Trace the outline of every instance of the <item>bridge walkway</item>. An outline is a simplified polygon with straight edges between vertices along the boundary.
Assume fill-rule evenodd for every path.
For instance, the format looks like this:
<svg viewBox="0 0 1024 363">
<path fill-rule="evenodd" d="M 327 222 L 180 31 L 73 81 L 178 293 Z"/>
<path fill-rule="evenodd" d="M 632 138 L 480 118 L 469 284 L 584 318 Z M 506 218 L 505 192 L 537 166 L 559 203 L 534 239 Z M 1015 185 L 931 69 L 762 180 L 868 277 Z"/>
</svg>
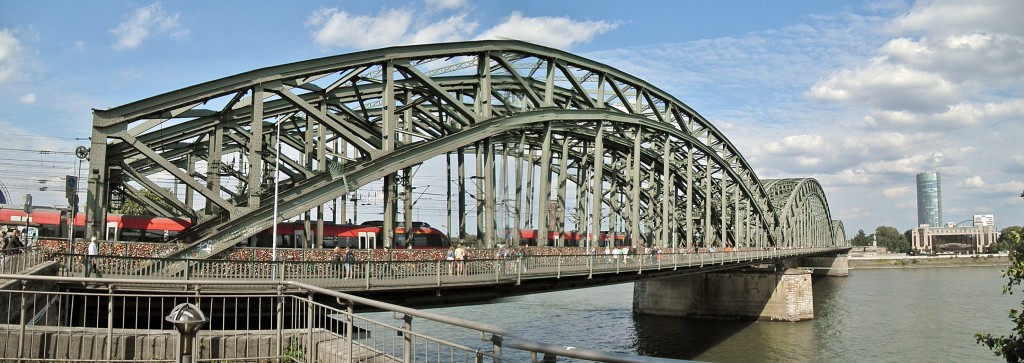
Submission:
<svg viewBox="0 0 1024 363">
<path fill-rule="evenodd" d="M 445 260 L 397 261 L 359 261 L 348 267 L 344 264 L 327 261 L 281 261 L 197 260 L 103 256 L 96 258 L 96 262 L 105 277 L 150 280 L 158 279 L 259 281 L 264 280 L 295 281 L 344 292 L 418 290 L 448 287 L 519 285 L 528 280 L 595 279 L 609 276 L 636 275 L 640 278 L 676 274 L 704 272 L 773 263 L 783 259 L 813 256 L 845 254 L 849 247 L 820 247 L 812 248 L 776 249 L 707 253 L 670 253 L 620 256 L 606 255 L 544 255 L 526 256 L 509 259 L 474 259 L 464 262 L 460 271 L 459 263 Z M 166 264 L 181 264 L 188 267 L 181 273 L 172 277 L 145 273 L 162 271 Z M 69 264 L 61 273 L 66 276 L 83 276 L 83 269 L 80 264 Z M 351 269 L 350 277 L 346 278 L 346 268 Z M 77 255 L 65 255 L 73 260 Z"/>
</svg>

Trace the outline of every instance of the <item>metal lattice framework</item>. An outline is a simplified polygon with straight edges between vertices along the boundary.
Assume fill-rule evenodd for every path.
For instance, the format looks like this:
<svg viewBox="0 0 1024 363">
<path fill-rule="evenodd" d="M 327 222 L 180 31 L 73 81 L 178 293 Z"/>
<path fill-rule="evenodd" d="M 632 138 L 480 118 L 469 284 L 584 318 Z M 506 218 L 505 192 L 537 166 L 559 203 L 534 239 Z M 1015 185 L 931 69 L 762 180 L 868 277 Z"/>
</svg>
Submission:
<svg viewBox="0 0 1024 363">
<path fill-rule="evenodd" d="M 99 232 L 108 209 L 129 198 L 158 215 L 191 217 L 196 223 L 184 238 L 193 243 L 190 256 L 205 257 L 270 227 L 275 214 L 274 167 L 280 165 L 277 214 L 287 219 L 313 210 L 322 222 L 323 206 L 370 182 L 383 181 L 385 231 L 395 225 L 399 201 L 405 209 L 405 223 L 411 223 L 413 166 L 442 158 L 454 185 L 460 236 L 465 234 L 467 158 L 475 160 L 475 174 L 467 177 L 482 183 L 476 195 L 478 232 L 487 246 L 494 245 L 496 206 L 513 204 L 515 228 L 531 228 L 544 237 L 550 229 L 587 231 L 624 230 L 638 243 L 680 246 L 816 246 L 846 243 L 841 224 L 832 220 L 820 185 L 812 179 L 760 181 L 734 145 L 722 133 L 690 107 L 648 83 L 603 64 L 557 50 L 515 41 L 479 41 L 386 48 L 263 68 L 163 94 L 107 110 L 95 110 L 87 202 L 88 234 Z M 384 245 L 391 245 L 392 233 L 384 234 Z M 174 188 L 159 180 L 173 179 Z M 570 192 L 577 205 L 568 205 Z"/>
</svg>

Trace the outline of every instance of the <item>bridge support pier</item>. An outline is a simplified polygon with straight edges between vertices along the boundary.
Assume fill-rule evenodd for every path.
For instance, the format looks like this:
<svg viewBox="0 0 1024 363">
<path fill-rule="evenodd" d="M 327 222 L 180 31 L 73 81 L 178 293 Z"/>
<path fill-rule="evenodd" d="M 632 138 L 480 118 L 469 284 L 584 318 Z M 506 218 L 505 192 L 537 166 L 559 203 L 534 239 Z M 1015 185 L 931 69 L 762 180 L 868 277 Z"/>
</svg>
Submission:
<svg viewBox="0 0 1024 363">
<path fill-rule="evenodd" d="M 635 282 L 633 308 L 635 313 L 668 316 L 704 318 L 745 319 L 779 321 L 798 321 L 814 319 L 811 272 L 797 269 L 786 269 L 782 271 L 760 272 L 712 272 Z"/>
<path fill-rule="evenodd" d="M 843 256 L 803 257 L 800 262 L 801 267 L 809 267 L 813 275 L 818 276 L 849 277 L 849 271 L 848 256 L 842 255 Z"/>
</svg>

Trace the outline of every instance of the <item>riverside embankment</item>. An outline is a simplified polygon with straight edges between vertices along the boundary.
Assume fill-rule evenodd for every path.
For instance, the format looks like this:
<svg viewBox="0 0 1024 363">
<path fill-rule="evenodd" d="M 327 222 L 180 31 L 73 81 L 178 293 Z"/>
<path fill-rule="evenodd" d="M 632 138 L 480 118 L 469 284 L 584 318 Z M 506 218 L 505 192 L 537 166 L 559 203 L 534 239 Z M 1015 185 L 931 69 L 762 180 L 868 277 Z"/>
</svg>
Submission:
<svg viewBox="0 0 1024 363">
<path fill-rule="evenodd" d="M 871 253 L 858 256 L 852 252 L 848 260 L 851 269 L 909 268 L 957 267 L 998 266 L 1002 267 L 1009 266 L 1010 260 L 1006 254 L 955 255 L 921 256 L 913 256 L 902 254 L 877 254 Z"/>
</svg>

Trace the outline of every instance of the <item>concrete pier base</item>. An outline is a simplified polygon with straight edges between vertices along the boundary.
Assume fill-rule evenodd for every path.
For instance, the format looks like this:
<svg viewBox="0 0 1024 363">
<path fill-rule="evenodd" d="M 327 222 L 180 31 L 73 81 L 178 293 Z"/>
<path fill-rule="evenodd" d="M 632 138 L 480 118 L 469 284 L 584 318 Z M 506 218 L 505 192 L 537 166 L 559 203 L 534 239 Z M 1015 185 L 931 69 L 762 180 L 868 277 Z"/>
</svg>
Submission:
<svg viewBox="0 0 1024 363">
<path fill-rule="evenodd" d="M 811 272 L 797 269 L 787 269 L 783 271 L 763 272 L 715 272 L 641 281 L 634 284 L 634 313 L 666 316 L 783 321 L 798 321 L 814 319 Z"/>
<path fill-rule="evenodd" d="M 800 262 L 802 267 L 810 267 L 813 275 L 818 276 L 849 277 L 849 271 L 848 256 L 844 255 L 843 256 L 821 257 L 803 257 Z"/>
</svg>

